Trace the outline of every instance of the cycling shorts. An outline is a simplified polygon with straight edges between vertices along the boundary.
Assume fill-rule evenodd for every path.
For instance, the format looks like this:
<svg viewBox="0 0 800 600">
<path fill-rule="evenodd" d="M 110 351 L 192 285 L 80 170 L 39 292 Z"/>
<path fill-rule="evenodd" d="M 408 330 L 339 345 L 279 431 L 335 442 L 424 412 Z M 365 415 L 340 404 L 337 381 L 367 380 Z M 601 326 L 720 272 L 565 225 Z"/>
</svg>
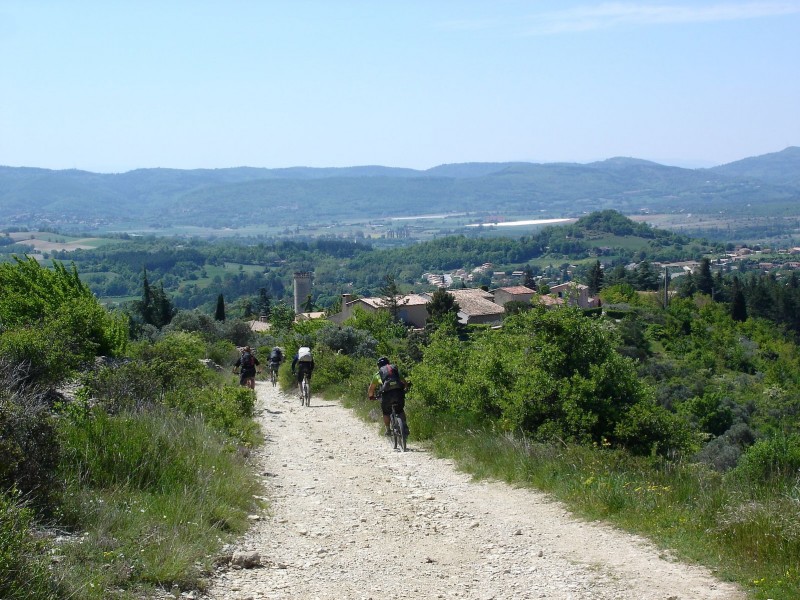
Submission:
<svg viewBox="0 0 800 600">
<path fill-rule="evenodd" d="M 394 403 L 395 407 L 395 411 L 399 413 L 404 412 L 405 398 L 405 390 L 401 389 L 397 389 L 384 392 L 381 397 L 381 407 L 383 415 L 391 415 L 391 408 Z"/>
</svg>

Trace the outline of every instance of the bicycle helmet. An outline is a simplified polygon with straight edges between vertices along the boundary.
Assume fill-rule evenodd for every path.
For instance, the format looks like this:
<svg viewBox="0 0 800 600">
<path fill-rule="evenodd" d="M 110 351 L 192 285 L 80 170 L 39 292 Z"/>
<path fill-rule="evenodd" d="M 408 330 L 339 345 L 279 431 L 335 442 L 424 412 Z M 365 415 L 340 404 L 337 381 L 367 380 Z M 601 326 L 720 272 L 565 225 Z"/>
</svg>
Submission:
<svg viewBox="0 0 800 600">
<path fill-rule="evenodd" d="M 377 365 L 379 368 L 388 364 L 389 364 L 389 359 L 385 357 L 378 358 Z"/>
</svg>

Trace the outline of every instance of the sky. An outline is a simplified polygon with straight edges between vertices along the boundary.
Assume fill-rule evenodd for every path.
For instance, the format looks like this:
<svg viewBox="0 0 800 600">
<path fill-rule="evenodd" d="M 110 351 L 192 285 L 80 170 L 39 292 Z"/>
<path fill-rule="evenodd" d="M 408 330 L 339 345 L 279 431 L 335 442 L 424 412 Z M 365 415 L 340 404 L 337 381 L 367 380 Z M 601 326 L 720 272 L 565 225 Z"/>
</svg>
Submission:
<svg viewBox="0 0 800 600">
<path fill-rule="evenodd" d="M 419 169 L 461 162 L 589 162 L 623 155 L 691 168 L 717 165 L 800 145 L 800 0 L 658 0 L 641 2 L 578 0 L 101 0 L 0 0 L 0 165 L 112 172 L 154 167 L 188 169 L 200 168 L 381 165 Z"/>
</svg>

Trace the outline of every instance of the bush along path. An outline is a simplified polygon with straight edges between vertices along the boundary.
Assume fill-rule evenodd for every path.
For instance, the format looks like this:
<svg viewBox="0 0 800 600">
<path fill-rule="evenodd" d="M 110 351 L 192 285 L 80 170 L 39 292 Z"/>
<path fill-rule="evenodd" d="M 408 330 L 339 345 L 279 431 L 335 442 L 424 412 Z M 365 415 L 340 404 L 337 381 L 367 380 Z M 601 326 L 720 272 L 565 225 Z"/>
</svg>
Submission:
<svg viewBox="0 0 800 600">
<path fill-rule="evenodd" d="M 646 541 L 604 525 L 576 520 L 559 504 L 534 491 L 514 488 L 499 482 L 471 482 L 470 477 L 455 470 L 450 461 L 435 458 L 410 439 L 408 453 L 395 452 L 379 433 L 379 425 L 364 424 L 340 404 L 313 397 L 310 407 L 301 407 L 295 394 L 285 394 L 268 384 L 259 383 L 257 388 L 266 443 L 258 451 L 259 470 L 271 497 L 271 509 L 228 553 L 251 560 L 257 555 L 254 569 L 223 561 L 205 597 L 212 600 L 286 598 L 378 599 L 388 597 L 481 599 L 565 599 L 742 600 L 747 596 L 731 584 L 718 581 L 704 569 L 678 563 Z"/>
</svg>

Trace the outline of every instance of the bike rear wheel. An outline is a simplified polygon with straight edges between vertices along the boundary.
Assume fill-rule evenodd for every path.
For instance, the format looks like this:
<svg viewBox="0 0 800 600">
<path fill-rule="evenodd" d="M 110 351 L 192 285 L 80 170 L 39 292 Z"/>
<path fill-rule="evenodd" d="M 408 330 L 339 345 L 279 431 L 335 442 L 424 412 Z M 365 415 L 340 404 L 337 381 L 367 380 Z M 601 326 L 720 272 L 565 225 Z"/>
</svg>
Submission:
<svg viewBox="0 0 800 600">
<path fill-rule="evenodd" d="M 404 433 L 403 421 L 400 415 L 393 411 L 390 417 L 390 425 L 392 437 L 392 443 L 395 450 L 399 449 L 405 453 L 406 447 L 406 441 Z"/>
<path fill-rule="evenodd" d="M 307 376 L 303 378 L 302 385 L 302 398 L 304 406 L 310 406 L 310 387 L 309 382 Z"/>
<path fill-rule="evenodd" d="M 405 420 L 402 417 L 398 416 L 398 421 L 400 433 L 400 443 L 402 452 L 405 452 L 407 448 L 407 440 Z"/>
</svg>

